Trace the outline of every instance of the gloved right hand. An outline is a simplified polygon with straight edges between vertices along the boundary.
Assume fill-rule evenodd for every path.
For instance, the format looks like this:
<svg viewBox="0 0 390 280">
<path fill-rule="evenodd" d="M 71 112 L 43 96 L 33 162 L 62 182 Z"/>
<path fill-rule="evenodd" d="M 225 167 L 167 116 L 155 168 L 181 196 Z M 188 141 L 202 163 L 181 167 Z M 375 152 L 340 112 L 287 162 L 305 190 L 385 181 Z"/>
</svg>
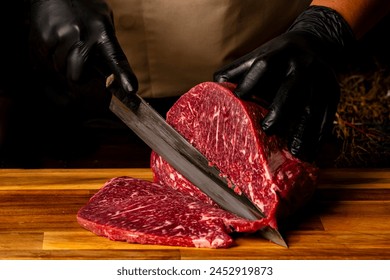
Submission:
<svg viewBox="0 0 390 280">
<path fill-rule="evenodd" d="M 76 82 L 81 80 L 86 72 L 93 68 L 97 68 L 107 76 L 112 73 L 126 94 L 134 94 L 138 89 L 138 82 L 116 37 L 111 9 L 104 0 L 31 0 L 31 21 L 30 42 L 34 55 L 34 59 L 51 71 L 55 71 L 64 76 L 67 81 Z"/>
<path fill-rule="evenodd" d="M 321 141 L 331 128 L 339 100 L 339 86 L 330 60 L 340 56 L 346 46 L 354 42 L 353 34 L 349 26 L 338 13 L 326 7 L 311 6 L 298 17 L 288 31 L 278 36 L 249 53 L 227 65 L 215 73 L 214 78 L 217 82 L 228 82 L 238 83 L 234 93 L 240 98 L 266 101 L 269 111 L 262 122 L 262 128 L 268 135 L 277 134 L 287 140 L 291 154 L 303 160 L 313 161 L 316 157 Z"/>
</svg>

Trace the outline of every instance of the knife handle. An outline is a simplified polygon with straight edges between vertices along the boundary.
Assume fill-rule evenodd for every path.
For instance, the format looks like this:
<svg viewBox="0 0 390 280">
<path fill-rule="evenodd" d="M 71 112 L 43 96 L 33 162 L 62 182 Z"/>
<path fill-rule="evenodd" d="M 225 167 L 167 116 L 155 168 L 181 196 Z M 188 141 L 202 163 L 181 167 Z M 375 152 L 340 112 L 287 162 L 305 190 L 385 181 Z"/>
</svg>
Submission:
<svg viewBox="0 0 390 280">
<path fill-rule="evenodd" d="M 115 78 L 114 74 L 112 74 L 106 78 L 106 87 L 112 95 L 116 96 L 116 97 L 128 107 L 132 110 L 135 111 L 138 109 L 140 104 L 142 100 L 141 97 L 136 94 L 129 94 L 125 93 L 125 92 Z"/>
</svg>

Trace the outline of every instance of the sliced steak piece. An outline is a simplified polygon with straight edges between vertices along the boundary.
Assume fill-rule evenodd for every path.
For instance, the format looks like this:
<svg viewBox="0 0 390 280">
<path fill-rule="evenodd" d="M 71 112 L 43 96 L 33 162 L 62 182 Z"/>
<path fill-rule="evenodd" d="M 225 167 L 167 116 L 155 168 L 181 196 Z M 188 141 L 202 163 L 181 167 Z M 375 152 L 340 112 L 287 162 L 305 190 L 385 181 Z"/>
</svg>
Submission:
<svg viewBox="0 0 390 280">
<path fill-rule="evenodd" d="M 119 177 L 110 180 L 90 199 L 89 203 L 79 210 L 77 217 L 79 224 L 97 235 L 104 236 L 112 240 L 125 241 L 132 243 L 169 245 L 190 247 L 225 248 L 234 245 L 234 240 L 230 235 L 233 230 L 239 232 L 254 232 L 265 225 L 260 221 L 252 222 L 240 218 L 219 208 L 203 202 L 196 198 L 187 195 L 168 187 L 141 180 L 128 177 Z"/>
<path fill-rule="evenodd" d="M 265 109 L 254 103 L 239 100 L 232 92 L 234 85 L 226 83 L 221 84 L 210 82 L 205 82 L 194 87 L 177 101 L 169 111 L 166 120 L 207 158 L 211 164 L 216 166 L 221 172 L 235 187 L 237 192 L 243 192 L 266 214 L 270 227 L 278 228 L 277 219 L 286 216 L 304 204 L 311 196 L 315 188 L 317 175 L 317 168 L 307 163 L 301 161 L 291 155 L 283 142 L 277 136 L 267 136 L 260 128 L 261 121 L 266 113 Z M 175 188 L 183 193 L 199 198 L 206 202 L 213 204 L 207 196 L 202 193 L 160 157 L 152 152 L 151 165 L 154 175 L 154 180 L 159 184 Z"/>
</svg>

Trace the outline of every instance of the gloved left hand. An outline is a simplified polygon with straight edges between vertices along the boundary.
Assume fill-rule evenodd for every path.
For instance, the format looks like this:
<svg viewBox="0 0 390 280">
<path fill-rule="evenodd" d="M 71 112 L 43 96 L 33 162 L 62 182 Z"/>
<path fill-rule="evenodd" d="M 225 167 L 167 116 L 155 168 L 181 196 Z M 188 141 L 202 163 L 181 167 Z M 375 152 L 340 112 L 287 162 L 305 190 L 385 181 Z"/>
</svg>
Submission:
<svg viewBox="0 0 390 280">
<path fill-rule="evenodd" d="M 289 148 L 294 156 L 307 161 L 311 161 L 315 159 L 320 142 L 332 123 L 339 99 L 339 87 L 332 66 L 331 61 L 338 58 L 344 47 L 354 40 L 352 32 L 348 25 L 338 13 L 326 7 L 312 6 L 300 15 L 287 32 L 275 38 L 216 72 L 214 76 L 215 81 L 220 82 L 227 81 L 237 83 L 236 94 L 240 98 L 266 101 L 269 111 L 262 123 L 263 130 L 268 134 L 278 134 L 288 140 Z"/>
<path fill-rule="evenodd" d="M 112 12 L 105 0 L 31 0 L 31 23 L 30 42 L 35 55 L 34 59 L 38 60 L 48 68 L 62 74 L 70 82 L 80 81 L 88 67 L 98 68 L 106 75 L 113 74 L 126 94 L 134 94 L 138 88 L 138 82 L 123 51 L 120 46 L 115 34 Z"/>
</svg>

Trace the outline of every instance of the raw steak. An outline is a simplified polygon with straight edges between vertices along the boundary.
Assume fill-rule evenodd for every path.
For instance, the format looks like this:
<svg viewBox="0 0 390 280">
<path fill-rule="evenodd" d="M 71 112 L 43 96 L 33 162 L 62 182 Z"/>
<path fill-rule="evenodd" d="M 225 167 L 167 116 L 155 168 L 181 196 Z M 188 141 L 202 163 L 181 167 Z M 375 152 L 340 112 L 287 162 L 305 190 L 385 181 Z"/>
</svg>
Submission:
<svg viewBox="0 0 390 280">
<path fill-rule="evenodd" d="M 196 86 L 178 100 L 167 114 L 167 121 L 208 158 L 210 162 L 218 167 L 222 176 L 226 176 L 238 193 L 244 192 L 268 217 L 258 221 L 247 221 L 223 210 L 155 153 L 151 157 L 151 167 L 154 173 L 154 183 L 127 177 L 114 178 L 107 182 L 99 192 L 92 197 L 89 203 L 78 212 L 77 218 L 79 223 L 88 230 L 111 239 L 137 243 L 217 248 L 228 247 L 234 244 L 231 236 L 232 232 L 254 232 L 267 225 L 277 228 L 277 221 L 305 203 L 314 191 L 316 179 L 316 168 L 291 156 L 281 139 L 266 136 L 260 129 L 260 122 L 266 112 L 263 108 L 255 104 L 238 100 L 232 92 L 233 85 L 225 83 L 221 84 L 206 82 Z"/>
<path fill-rule="evenodd" d="M 220 84 L 209 82 L 205 82 L 194 87 L 177 101 L 169 111 L 167 115 L 167 122 L 177 130 L 213 164 L 222 172 L 235 187 L 237 192 L 244 192 L 266 215 L 268 219 L 267 223 L 273 228 L 277 228 L 277 220 L 288 215 L 305 203 L 314 191 L 316 179 L 317 169 L 311 165 L 301 161 L 291 155 L 283 142 L 275 136 L 268 137 L 260 128 L 261 121 L 266 113 L 265 109 L 256 104 L 239 100 L 232 92 L 234 85 L 226 83 Z M 154 180 L 159 184 L 169 186 L 210 203 L 210 199 L 177 172 L 157 154 L 153 153 L 151 159 L 151 166 L 154 173 Z"/>
<path fill-rule="evenodd" d="M 128 177 L 113 178 L 105 184 L 102 189 L 91 198 L 88 204 L 79 210 L 77 217 L 79 224 L 98 235 L 105 236 L 112 240 L 125 241 L 132 243 L 169 245 L 212 248 L 229 247 L 235 243 L 230 235 L 233 229 L 238 232 L 254 232 L 265 225 L 260 221 L 250 222 L 225 211 L 168 187 L 141 180 Z"/>
</svg>

